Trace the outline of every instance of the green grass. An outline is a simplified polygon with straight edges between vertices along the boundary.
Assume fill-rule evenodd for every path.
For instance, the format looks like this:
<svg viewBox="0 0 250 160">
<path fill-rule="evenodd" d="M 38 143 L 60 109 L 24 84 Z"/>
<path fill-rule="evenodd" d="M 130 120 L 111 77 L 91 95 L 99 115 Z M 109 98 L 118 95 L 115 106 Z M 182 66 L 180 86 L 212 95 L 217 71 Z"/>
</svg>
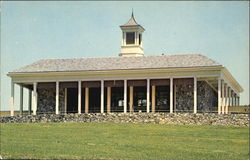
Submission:
<svg viewBox="0 0 250 160">
<path fill-rule="evenodd" d="M 43 158 L 76 159 L 142 159 L 187 160 L 191 159 L 204 160 L 248 160 L 248 127 L 234 127 L 212 126 L 198 126 L 147 124 L 126 124 L 104 123 L 26 123 L 24 124 L 1 124 L 1 156 L 4 158 L 11 158 L 15 159 L 24 158 Z"/>
</svg>

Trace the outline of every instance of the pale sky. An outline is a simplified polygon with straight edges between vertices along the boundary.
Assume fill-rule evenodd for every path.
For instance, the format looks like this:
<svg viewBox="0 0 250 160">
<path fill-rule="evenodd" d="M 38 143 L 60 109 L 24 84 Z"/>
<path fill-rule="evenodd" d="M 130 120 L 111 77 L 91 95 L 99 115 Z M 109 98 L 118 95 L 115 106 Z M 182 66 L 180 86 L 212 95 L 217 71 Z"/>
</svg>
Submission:
<svg viewBox="0 0 250 160">
<path fill-rule="evenodd" d="M 117 2 L 113 1 L 105 2 L 104 1 L 98 2 L 77 1 L 57 2 L 48 1 L 44 2 L 31 2 L 27 1 L 13 2 L 1 2 L 1 110 L 9 110 L 10 84 L 10 78 L 6 76 L 7 73 L 21 67 L 32 63 L 41 59 L 54 58 L 102 57 L 118 56 L 120 51 L 121 37 L 122 35 L 119 26 L 126 23 L 129 19 L 133 7 L 135 19 L 146 29 L 143 36 L 144 52 L 146 55 L 173 54 L 180 54 L 197 53 L 202 54 L 220 63 L 225 66 L 244 89 L 240 102 L 242 105 L 249 104 L 249 7 L 248 9 L 249 2 L 214 1 L 198 2 L 194 1 L 184 2 L 165 1 L 157 2 Z M 15 109 L 19 110 L 19 86 L 15 86 Z M 27 109 L 27 90 L 25 90 L 24 109 Z"/>
</svg>

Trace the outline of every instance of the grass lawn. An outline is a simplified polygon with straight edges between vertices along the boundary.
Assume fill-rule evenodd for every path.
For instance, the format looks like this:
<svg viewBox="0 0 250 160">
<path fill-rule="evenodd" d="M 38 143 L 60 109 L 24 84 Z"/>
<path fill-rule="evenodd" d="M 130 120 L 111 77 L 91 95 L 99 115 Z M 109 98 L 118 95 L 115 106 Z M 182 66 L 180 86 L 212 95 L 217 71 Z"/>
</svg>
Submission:
<svg viewBox="0 0 250 160">
<path fill-rule="evenodd" d="M 38 158 L 81 159 L 142 159 L 187 160 L 191 159 L 204 160 L 247 160 L 249 155 L 248 150 L 248 135 L 249 137 L 248 127 L 235 127 L 213 126 L 170 125 L 150 124 L 126 124 L 104 123 L 26 123 L 22 124 L 1 124 L 1 151 L 0 155 L 4 158 L 11 158 L 15 159 L 24 158 Z"/>
</svg>

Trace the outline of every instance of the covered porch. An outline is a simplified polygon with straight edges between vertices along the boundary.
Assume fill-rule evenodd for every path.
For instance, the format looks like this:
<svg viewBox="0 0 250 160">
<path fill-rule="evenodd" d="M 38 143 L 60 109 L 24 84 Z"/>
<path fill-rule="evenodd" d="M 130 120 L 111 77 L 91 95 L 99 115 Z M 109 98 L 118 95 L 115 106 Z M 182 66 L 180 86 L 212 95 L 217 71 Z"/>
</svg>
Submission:
<svg viewBox="0 0 250 160">
<path fill-rule="evenodd" d="M 141 78 L 133 79 L 119 79 L 113 80 L 109 79 L 105 80 L 87 80 L 69 81 L 61 80 L 49 82 L 33 82 L 17 83 L 20 87 L 20 114 L 23 114 L 23 88 L 27 88 L 29 91 L 28 102 L 28 110 L 29 114 L 33 113 L 33 115 L 46 113 L 53 114 L 78 113 L 101 113 L 122 112 L 126 113 L 141 112 L 165 112 L 174 113 L 181 112 L 196 113 L 213 112 L 213 106 L 218 108 L 217 114 L 228 114 L 228 106 L 239 106 L 239 96 L 230 85 L 230 84 L 221 78 L 215 77 L 182 77 L 171 77 L 169 78 L 149 78 L 145 79 Z M 14 82 L 12 82 L 11 103 L 11 115 L 14 115 Z"/>
</svg>

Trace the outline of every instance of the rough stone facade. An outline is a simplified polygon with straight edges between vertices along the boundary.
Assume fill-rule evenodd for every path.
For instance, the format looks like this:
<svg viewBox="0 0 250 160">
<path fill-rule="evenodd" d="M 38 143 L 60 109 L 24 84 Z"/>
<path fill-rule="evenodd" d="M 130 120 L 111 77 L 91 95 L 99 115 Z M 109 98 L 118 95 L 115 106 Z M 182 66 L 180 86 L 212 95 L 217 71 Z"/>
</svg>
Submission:
<svg viewBox="0 0 250 160">
<path fill-rule="evenodd" d="M 0 117 L 0 123 L 28 123 L 45 122 L 43 123 L 50 122 L 78 122 L 87 123 L 91 122 L 98 123 L 106 122 L 119 123 L 143 123 L 164 124 L 170 124 L 193 125 L 212 125 L 235 126 L 249 126 L 249 114 L 234 114 L 222 115 L 211 113 L 198 114 L 182 113 L 176 113 L 172 114 L 168 113 L 131 113 L 133 114 L 125 113 L 108 113 L 110 114 L 104 113 L 105 114 L 97 113 L 92 113 L 90 114 L 67 114 L 63 115 L 47 114 L 43 114 L 35 116 L 29 115 L 24 116 L 18 115 L 20 116 L 6 117 Z"/>
<path fill-rule="evenodd" d="M 55 108 L 56 96 L 56 92 L 55 88 L 41 88 L 39 89 L 38 90 L 38 98 L 37 113 L 55 113 Z M 65 108 L 64 101 L 65 93 L 63 89 L 59 89 L 59 111 L 60 113 L 64 113 L 65 112 Z"/>
<path fill-rule="evenodd" d="M 217 106 L 217 93 L 204 81 L 198 81 L 197 84 L 197 108 L 198 112 L 212 112 L 212 108 L 216 106 Z M 193 90 L 194 85 L 176 85 L 176 112 L 193 112 L 194 97 Z"/>
<path fill-rule="evenodd" d="M 198 112 L 212 112 L 212 108 L 217 106 L 218 105 L 217 94 L 206 82 L 202 81 L 198 81 L 197 86 L 197 106 Z"/>
<path fill-rule="evenodd" d="M 206 82 L 202 81 L 198 81 L 197 84 L 197 106 L 198 112 L 211 112 L 213 107 L 217 106 L 217 95 L 213 90 Z M 189 85 L 182 84 L 180 85 L 176 85 L 176 89 L 175 87 L 176 93 L 176 103 L 175 112 L 193 112 L 193 105 L 194 101 L 193 87 L 195 86 L 188 84 Z M 39 88 L 38 91 L 38 102 L 37 113 L 55 113 L 55 100 L 56 92 L 55 88 Z M 59 112 L 64 114 L 65 110 L 64 99 L 65 93 L 64 91 L 61 87 L 59 90 Z"/>
<path fill-rule="evenodd" d="M 193 85 L 176 85 L 176 110 L 174 111 L 179 112 L 192 112 L 193 110 L 194 97 L 193 92 Z"/>
</svg>

